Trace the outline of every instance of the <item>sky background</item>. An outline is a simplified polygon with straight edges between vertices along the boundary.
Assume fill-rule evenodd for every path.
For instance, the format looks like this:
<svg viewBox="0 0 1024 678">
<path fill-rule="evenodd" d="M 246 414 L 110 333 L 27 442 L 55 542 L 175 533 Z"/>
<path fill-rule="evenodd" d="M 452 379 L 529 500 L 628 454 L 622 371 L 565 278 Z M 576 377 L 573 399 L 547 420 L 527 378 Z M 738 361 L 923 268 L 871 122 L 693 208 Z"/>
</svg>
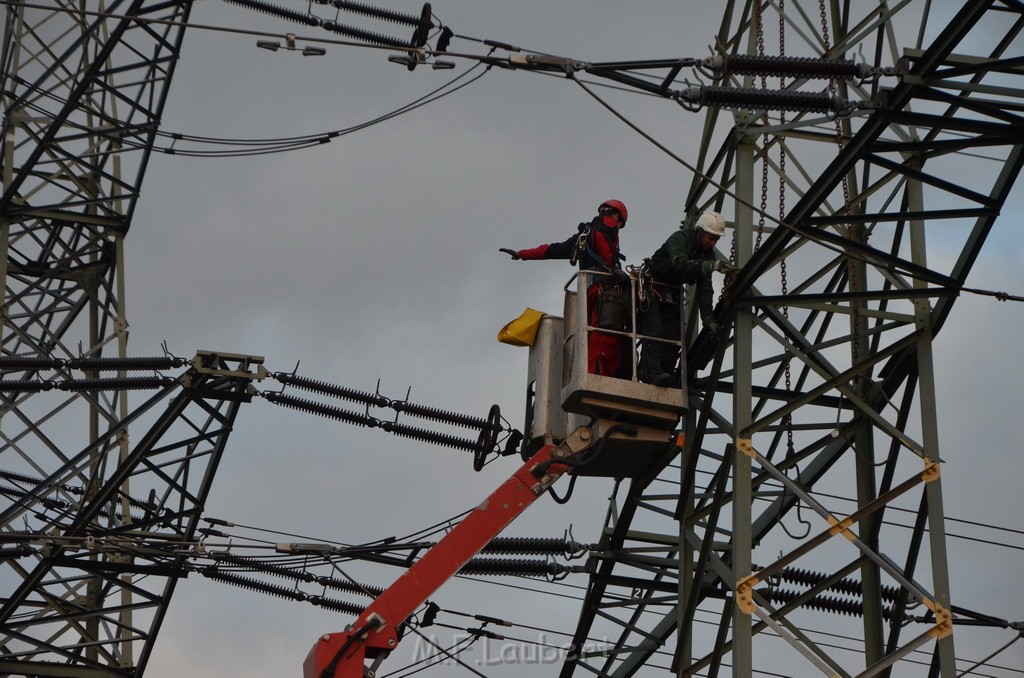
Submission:
<svg viewBox="0 0 1024 678">
<path fill-rule="evenodd" d="M 131 356 L 158 355 L 163 341 L 175 355 L 190 357 L 199 349 L 265 355 L 267 367 L 357 389 L 413 402 L 482 417 L 495 402 L 514 427 L 522 428 L 527 351 L 496 343 L 496 331 L 528 306 L 559 315 L 562 286 L 573 271 L 563 262 L 513 262 L 497 251 L 563 240 L 607 198 L 625 201 L 631 215 L 621 244 L 630 264 L 650 255 L 678 224 L 692 175 L 564 78 L 495 69 L 461 91 L 413 112 L 307 150 L 246 158 L 203 159 L 153 154 L 126 247 L 127 310 Z M 514 469 L 512 458 L 473 473 L 469 455 L 276 407 L 259 399 L 242 408 L 207 506 L 207 515 L 303 538 L 259 535 L 272 541 L 332 540 L 353 543 L 412 533 L 473 507 Z M 389 64 L 383 51 L 331 44 L 321 58 L 256 48 L 257 35 L 192 28 L 187 32 L 161 130 L 229 139 L 282 137 L 349 128 L 417 99 L 470 68 L 464 59 L 448 72 Z M 1020 514 L 1019 341 L 1024 325 L 1022 305 L 965 294 L 936 342 L 945 506 L 949 517 L 1010 527 Z M 436 16 L 458 34 L 589 61 L 706 56 L 721 20 L 716 3 L 649 1 L 639 4 L 596 0 L 492 2 L 441 0 L 432 4 Z M 147 672 L 149 678 L 300 675 L 302 660 L 318 635 L 342 629 L 351 618 L 192 576 L 179 584 Z M 1010 548 L 950 539 L 953 602 L 1011 620 L 1024 620 L 1024 598 L 1008 577 L 1021 571 L 1024 538 L 958 524 L 949 531 L 1009 542 Z M 547 627 L 573 630 L 586 578 L 578 576 L 561 599 L 465 581 L 437 600 L 444 608 L 516 619 L 542 619 Z M 580 482 L 569 506 L 544 501 L 509 529 L 509 535 L 560 537 L 571 525 L 577 541 L 596 541 L 612 483 Z M 685 159 L 694 154 L 704 117 L 667 101 L 630 92 L 607 93 L 633 121 Z M 1023 294 L 1019 194 L 1005 210 L 969 280 L 969 286 Z M 329 38 L 331 34 L 275 19 L 216 0 L 197 0 L 190 20 L 196 25 Z M 1005 631 L 957 653 L 977 660 L 1013 637 Z M 400 573 L 377 567 L 356 579 L 384 587 Z M 995 662 L 1024 670 L 1020 644 Z M 540 666 L 505 674 L 483 670 L 488 675 L 553 675 L 554 668 Z M 386 7 L 418 15 L 419 4 L 389 0 Z M 451 51 L 482 52 L 480 44 L 455 39 Z M 405 37 L 406 28 L 380 23 L 373 30 Z M 406 663 L 396 654 L 381 673 L 395 672 Z M 448 666 L 427 675 L 470 674 Z"/>
</svg>

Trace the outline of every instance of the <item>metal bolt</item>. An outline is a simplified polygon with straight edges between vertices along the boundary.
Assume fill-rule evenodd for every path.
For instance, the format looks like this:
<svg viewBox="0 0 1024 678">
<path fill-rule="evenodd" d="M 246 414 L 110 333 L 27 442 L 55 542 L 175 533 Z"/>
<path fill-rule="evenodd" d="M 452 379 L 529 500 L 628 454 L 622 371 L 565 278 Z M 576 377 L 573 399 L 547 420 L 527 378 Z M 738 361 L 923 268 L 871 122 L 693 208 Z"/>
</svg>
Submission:
<svg viewBox="0 0 1024 678">
<path fill-rule="evenodd" d="M 396 644 L 396 640 L 394 639 L 389 639 L 388 641 L 388 645 L 392 647 L 394 647 Z"/>
</svg>

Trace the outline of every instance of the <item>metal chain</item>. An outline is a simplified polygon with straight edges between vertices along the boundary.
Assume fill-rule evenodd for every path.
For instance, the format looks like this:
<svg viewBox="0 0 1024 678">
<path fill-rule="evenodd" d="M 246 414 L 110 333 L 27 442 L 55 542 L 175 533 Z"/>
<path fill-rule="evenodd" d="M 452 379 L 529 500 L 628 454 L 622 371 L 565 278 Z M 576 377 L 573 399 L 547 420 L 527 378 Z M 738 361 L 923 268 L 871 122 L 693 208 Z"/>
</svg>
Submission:
<svg viewBox="0 0 1024 678">
<path fill-rule="evenodd" d="M 786 205 L 785 192 L 786 162 L 787 158 L 784 137 L 779 142 L 779 221 L 784 221 Z M 800 540 L 805 538 L 810 534 L 811 524 L 802 517 L 802 501 L 797 497 L 795 504 L 796 519 L 804 526 L 804 534 L 794 535 L 782 524 L 784 531 L 792 538 Z M 795 455 L 792 414 L 788 412 L 783 421 L 787 436 L 786 459 Z M 780 56 L 785 57 L 785 9 L 784 0 L 779 0 L 779 34 Z M 787 263 L 785 257 L 780 260 L 780 276 L 781 292 L 784 298 L 788 294 Z M 792 390 L 792 380 L 791 359 L 787 357 L 784 363 L 785 388 L 788 393 Z M 789 320 L 789 305 L 783 305 L 782 311 L 784 319 Z M 780 114 L 780 125 L 784 126 L 786 122 L 786 114 L 783 110 Z M 780 75 L 780 90 L 785 90 L 785 77 Z M 799 465 L 794 465 L 794 470 L 797 480 L 800 476 Z M 823 0 L 820 11 L 824 12 Z M 827 24 L 823 24 L 827 30 Z"/>
<path fill-rule="evenodd" d="M 781 222 L 786 216 L 786 196 L 785 192 L 786 162 L 786 148 L 783 135 L 779 141 L 779 217 Z M 779 0 L 779 35 L 780 57 L 785 57 L 785 0 Z M 791 413 L 785 416 L 785 425 L 787 436 L 787 458 L 795 453 Z M 787 262 L 784 256 L 780 262 L 780 270 L 781 292 L 783 297 L 788 296 Z M 792 388 L 791 365 L 791 359 L 787 358 L 784 364 L 786 392 L 791 392 Z M 786 123 L 786 111 L 781 111 L 780 116 L 780 124 L 783 128 Z M 782 307 L 783 316 L 788 322 L 789 316 L 789 308 L 787 304 Z M 780 90 L 785 90 L 785 76 L 780 75 Z"/>
<path fill-rule="evenodd" d="M 825 47 L 825 52 L 824 56 L 827 58 L 830 47 L 830 41 L 828 33 L 828 23 L 826 9 L 824 0 L 819 0 L 819 9 L 823 40 Z M 830 80 L 830 87 L 834 86 L 834 82 Z"/>
<path fill-rule="evenodd" d="M 822 36 L 825 48 L 825 57 L 831 51 L 826 10 L 824 0 L 819 0 L 819 7 L 822 29 Z M 844 174 L 842 184 L 845 214 L 850 215 L 851 205 L 849 179 L 848 174 Z M 857 285 L 856 265 L 854 260 L 850 259 L 847 264 L 848 282 L 848 289 L 853 290 Z M 838 117 L 834 119 L 836 134 L 836 141 L 839 151 L 843 150 L 845 143 L 841 123 Z M 851 322 L 853 328 L 857 328 L 860 321 L 859 304 L 854 300 L 851 304 Z M 859 347 L 856 336 L 853 336 L 851 342 L 852 365 L 860 364 Z M 837 87 L 835 80 L 829 79 L 829 93 L 835 97 Z M 854 234 L 854 226 L 851 222 L 846 229 L 848 238 L 852 241 Z"/>
<path fill-rule="evenodd" d="M 759 57 L 764 57 L 764 37 L 762 17 L 762 0 L 755 0 L 753 7 L 756 31 L 756 50 Z M 759 218 L 757 242 L 754 249 L 755 253 L 759 247 L 764 225 L 764 214 L 766 206 L 765 192 L 766 193 L 765 183 L 767 179 L 767 167 L 765 163 L 762 173 L 762 198 Z M 738 266 L 737 247 L 735 233 L 730 246 L 729 261 L 734 265 Z M 762 74 L 760 78 L 760 86 L 763 91 L 767 89 L 766 75 Z M 728 281 L 723 287 L 719 300 L 726 297 Z M 765 153 L 767 152 L 767 135 L 763 136 Z M 767 111 L 762 116 L 763 123 L 767 125 Z"/>
<path fill-rule="evenodd" d="M 779 32 L 780 54 L 781 58 L 785 56 L 785 0 L 779 0 Z M 780 89 L 784 89 L 784 76 L 780 76 Z"/>
<path fill-rule="evenodd" d="M 768 159 L 769 136 L 766 131 L 762 136 L 762 168 L 761 197 L 756 239 L 753 250 L 754 254 L 758 251 L 763 237 L 767 204 L 768 180 L 769 171 Z M 763 12 L 761 0 L 757 0 L 755 4 L 756 22 L 757 53 L 759 57 L 764 57 L 764 43 Z M 763 72 L 760 77 L 760 87 L 762 91 L 767 90 L 767 76 Z M 766 109 L 762 116 L 762 123 L 767 127 L 769 123 L 768 113 Z"/>
<path fill-rule="evenodd" d="M 762 137 L 763 141 L 762 152 L 763 152 L 762 163 L 761 192 L 760 209 L 755 242 L 753 249 L 754 254 L 758 251 L 762 240 L 766 218 L 768 185 L 769 181 L 769 172 L 768 153 L 769 137 L 766 132 Z"/>
<path fill-rule="evenodd" d="M 767 201 L 768 179 L 768 136 L 765 132 L 762 136 L 762 185 L 760 207 L 756 239 L 753 251 L 756 253 L 760 246 L 764 230 Z M 755 0 L 754 8 L 756 31 L 757 56 L 764 57 L 764 35 L 762 17 L 762 0 Z M 728 261 L 738 268 L 737 239 L 735 232 L 730 245 Z M 734 278 L 727 275 L 719 295 L 719 302 L 728 297 Z M 767 89 L 767 76 L 763 73 L 760 77 L 760 86 L 762 91 Z M 766 110 L 761 117 L 763 125 L 767 127 L 769 120 Z"/>
<path fill-rule="evenodd" d="M 858 302 L 854 301 L 851 304 L 851 326 L 853 330 L 851 334 L 851 361 L 854 366 L 860 364 L 859 347 L 855 330 L 859 326 L 860 318 Z M 831 50 L 829 35 L 827 15 L 824 0 L 819 0 L 819 11 L 821 19 L 823 41 L 825 48 L 823 56 L 828 57 Z M 845 214 L 850 215 L 851 207 L 849 177 L 848 173 L 843 175 L 842 184 Z M 848 289 L 852 290 L 857 286 L 856 263 L 851 257 L 847 263 Z M 845 145 L 841 122 L 837 116 L 834 121 L 836 133 L 836 141 L 838 149 L 841 152 Z M 828 87 L 830 95 L 835 96 L 837 88 L 836 81 L 830 78 Z M 847 235 L 852 241 L 854 232 L 854 225 L 850 223 L 846 227 Z"/>
</svg>

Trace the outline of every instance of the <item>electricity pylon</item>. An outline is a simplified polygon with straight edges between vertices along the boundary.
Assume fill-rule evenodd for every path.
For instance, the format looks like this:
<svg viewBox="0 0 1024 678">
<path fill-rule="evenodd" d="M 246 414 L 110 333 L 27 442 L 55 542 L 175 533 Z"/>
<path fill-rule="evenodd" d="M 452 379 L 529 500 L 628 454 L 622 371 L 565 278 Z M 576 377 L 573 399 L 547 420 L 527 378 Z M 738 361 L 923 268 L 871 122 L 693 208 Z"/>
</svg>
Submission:
<svg viewBox="0 0 1024 678">
<path fill-rule="evenodd" d="M 732 261 L 741 268 L 716 307 L 722 335 L 693 334 L 689 348 L 690 402 L 682 460 L 653 478 L 624 485 L 614 498 L 570 653 L 560 675 L 706 675 L 752 676 L 764 671 L 797 675 L 956 675 L 954 644 L 959 624 L 985 624 L 986 618 L 950 600 L 932 342 L 944 324 L 1021 168 L 1024 145 L 1022 73 L 1018 67 L 1024 11 L 1018 3 L 964 2 L 952 17 L 938 17 L 930 3 L 794 2 L 726 2 L 716 44 L 719 55 L 743 55 L 736 70 L 718 72 L 724 83 L 747 91 L 733 96 L 732 114 L 709 107 L 685 209 L 690 220 L 709 208 L 733 215 Z M 795 90 L 822 92 L 855 104 L 849 117 L 758 109 L 758 101 L 793 102 Z M 869 65 L 894 67 L 898 78 L 841 79 L 828 59 L 857 57 Z M 915 515 L 910 533 L 883 520 L 898 509 Z M 587 654 L 587 641 L 604 638 L 611 647 Z M 836 648 L 834 638 L 853 639 L 853 647 Z"/>
<path fill-rule="evenodd" d="M 753 674 L 778 657 L 799 674 L 887 675 L 924 650 L 934 675 L 954 676 L 956 624 L 986 621 L 949 598 L 931 341 L 943 327 L 1022 164 L 1020 37 L 1024 10 L 1011 2 L 966 1 L 955 17 L 937 22 L 927 1 L 878 3 L 725 1 L 716 52 L 756 58 L 722 63 L 714 75 L 747 90 L 748 103 L 732 94 L 730 121 L 711 87 L 679 100 L 683 106 L 708 106 L 696 174 L 685 206 L 689 219 L 709 208 L 730 214 L 735 248 L 728 256 L 742 268 L 717 305 L 722 335 L 691 334 L 689 355 L 691 403 L 682 462 L 651 478 L 622 485 L 610 512 L 574 640 L 579 649 L 592 637 L 615 639 L 611 649 L 593 654 L 571 652 L 561 674 L 631 675 L 661 672 L 659 655 L 676 675 Z M 99 4 L 94 12 L 64 1 L 47 11 L 13 2 L 6 5 L 3 62 L 4 125 L 0 232 L 3 278 L 0 440 L 0 534 L 7 542 L 0 568 L 6 596 L 0 609 L 0 671 L 8 674 L 78 676 L 141 675 L 189 549 L 201 548 L 194 532 L 235 415 L 264 373 L 259 357 L 200 353 L 180 377 L 128 377 L 129 370 L 160 372 L 183 365 L 178 359 L 128 359 L 121 244 L 128 229 L 183 36 L 191 2 L 134 2 Z M 892 74 L 860 80 L 831 71 L 830 58 L 857 55 Z M 855 105 L 814 114 L 796 106 L 796 92 L 819 91 Z M 917 513 L 911 536 L 893 533 L 882 518 L 895 507 Z M 812 633 L 825 627 L 860 643 L 854 650 L 834 650 Z M 960 251 L 952 260 L 932 251 L 951 242 L 933 232 L 940 223 Z M 156 388 L 154 396 L 129 408 L 128 390 Z M 809 57 L 802 69 L 782 56 Z M 790 111 L 759 110 L 768 101 Z M 134 444 L 126 432 L 147 431 Z"/>
<path fill-rule="evenodd" d="M 0 673 L 61 676 L 140 675 L 180 570 L 146 556 L 146 544 L 174 540 L 187 549 L 230 425 L 258 360 L 201 355 L 180 383 L 169 377 L 128 377 L 129 369 L 162 370 L 183 365 L 172 357 L 143 362 L 127 358 L 127 325 L 124 306 L 123 248 L 180 49 L 191 1 L 122 1 L 87 3 L 54 0 L 45 7 L 15 1 L 4 5 L 2 188 L 0 203 L 0 278 L 3 282 L 0 366 L 0 478 L 4 499 L 0 509 L 0 535 L 5 543 L 0 568 L 5 593 L 0 608 Z M 128 436 L 128 422 L 138 427 L 164 398 L 172 401 L 135 445 Z M 128 390 L 155 387 L 157 394 L 130 412 Z"/>
</svg>

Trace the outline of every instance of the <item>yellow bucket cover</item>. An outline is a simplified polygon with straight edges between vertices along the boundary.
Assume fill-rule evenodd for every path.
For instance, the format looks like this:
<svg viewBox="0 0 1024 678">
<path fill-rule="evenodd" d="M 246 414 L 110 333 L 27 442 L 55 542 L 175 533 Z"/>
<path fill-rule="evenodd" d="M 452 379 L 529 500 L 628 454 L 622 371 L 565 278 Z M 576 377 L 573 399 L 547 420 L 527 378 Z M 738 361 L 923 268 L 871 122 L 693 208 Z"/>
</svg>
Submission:
<svg viewBox="0 0 1024 678">
<path fill-rule="evenodd" d="M 531 346 L 534 342 L 540 321 L 544 313 L 528 307 L 519 317 L 506 324 L 497 334 L 497 341 L 515 346 Z"/>
</svg>

